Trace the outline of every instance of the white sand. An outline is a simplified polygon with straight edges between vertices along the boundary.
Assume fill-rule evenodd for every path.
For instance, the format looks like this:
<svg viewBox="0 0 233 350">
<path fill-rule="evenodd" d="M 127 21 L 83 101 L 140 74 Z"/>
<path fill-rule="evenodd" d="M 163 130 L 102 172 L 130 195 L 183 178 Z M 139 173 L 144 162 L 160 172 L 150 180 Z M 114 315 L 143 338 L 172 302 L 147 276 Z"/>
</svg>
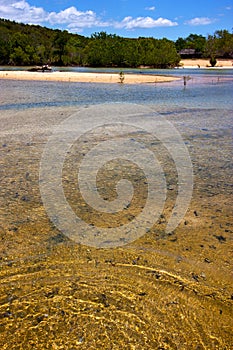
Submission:
<svg viewBox="0 0 233 350">
<path fill-rule="evenodd" d="M 209 59 L 184 59 L 180 61 L 180 65 L 184 68 L 212 68 L 210 64 Z M 232 68 L 233 70 L 233 60 L 225 59 L 217 59 L 217 63 L 215 67 L 216 68 Z"/>
<path fill-rule="evenodd" d="M 119 74 L 115 73 L 100 73 L 66 72 L 38 72 L 16 71 L 0 71 L 0 79 L 26 80 L 38 80 L 49 81 L 72 82 L 80 82 L 103 83 L 120 83 L 120 78 Z M 125 73 L 124 76 L 124 83 L 129 84 L 152 83 L 168 82 L 176 80 L 181 78 L 169 76 L 154 75 L 140 74 L 129 74 Z"/>
</svg>

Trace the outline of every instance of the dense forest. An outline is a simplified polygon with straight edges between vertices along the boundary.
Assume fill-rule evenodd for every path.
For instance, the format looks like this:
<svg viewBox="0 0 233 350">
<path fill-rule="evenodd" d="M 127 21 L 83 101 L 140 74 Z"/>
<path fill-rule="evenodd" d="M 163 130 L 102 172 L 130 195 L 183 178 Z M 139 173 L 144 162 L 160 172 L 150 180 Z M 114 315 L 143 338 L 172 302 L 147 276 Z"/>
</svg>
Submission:
<svg viewBox="0 0 233 350">
<path fill-rule="evenodd" d="M 125 38 L 112 34 L 108 34 L 104 32 L 95 33 L 89 38 L 76 34 L 72 34 L 67 31 L 54 30 L 36 25 L 28 25 L 3 19 L 0 19 L 0 65 L 42 65 L 47 64 L 61 66 L 75 65 L 80 66 L 105 67 L 131 67 L 148 66 L 156 68 L 171 68 L 178 65 L 181 58 L 182 54 L 187 55 L 187 53 L 193 57 L 209 57 L 213 64 L 217 58 L 233 58 L 233 35 L 226 30 L 217 31 L 213 34 L 205 38 L 201 35 L 191 34 L 186 38 L 179 38 L 174 42 L 165 38 L 161 39 L 149 38 L 140 37 L 136 39 L 130 38 Z"/>
</svg>

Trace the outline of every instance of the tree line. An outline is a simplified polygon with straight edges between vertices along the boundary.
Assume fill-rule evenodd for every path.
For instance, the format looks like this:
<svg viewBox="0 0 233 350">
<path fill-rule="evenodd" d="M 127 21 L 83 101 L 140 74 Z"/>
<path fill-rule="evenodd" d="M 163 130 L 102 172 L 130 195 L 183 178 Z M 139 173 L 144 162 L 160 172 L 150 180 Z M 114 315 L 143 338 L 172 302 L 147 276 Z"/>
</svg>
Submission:
<svg viewBox="0 0 233 350">
<path fill-rule="evenodd" d="M 194 50 L 194 57 L 209 58 L 211 62 L 211 60 L 215 60 L 219 58 L 233 59 L 233 34 L 226 30 L 217 30 L 213 35 L 209 35 L 205 37 L 201 35 L 191 34 L 186 38 L 178 38 L 175 44 L 178 52 L 182 52 L 182 50 L 186 49 L 190 49 Z"/>
<path fill-rule="evenodd" d="M 76 34 L 72 34 L 67 31 L 55 30 L 37 25 L 29 25 L 3 19 L 0 19 L 0 65 L 42 65 L 47 64 L 61 66 L 68 66 L 72 65 L 81 66 L 104 67 L 132 67 L 147 66 L 157 68 L 172 68 L 179 64 L 181 57 L 179 53 L 184 49 L 193 49 L 201 57 L 206 57 L 214 59 L 219 57 L 228 58 L 233 58 L 233 35 L 226 30 L 218 31 L 206 38 L 200 35 L 191 34 L 186 38 L 179 38 L 174 42 L 165 38 L 161 39 L 156 39 L 152 37 L 126 38 L 104 32 L 94 33 L 90 38 Z"/>
</svg>

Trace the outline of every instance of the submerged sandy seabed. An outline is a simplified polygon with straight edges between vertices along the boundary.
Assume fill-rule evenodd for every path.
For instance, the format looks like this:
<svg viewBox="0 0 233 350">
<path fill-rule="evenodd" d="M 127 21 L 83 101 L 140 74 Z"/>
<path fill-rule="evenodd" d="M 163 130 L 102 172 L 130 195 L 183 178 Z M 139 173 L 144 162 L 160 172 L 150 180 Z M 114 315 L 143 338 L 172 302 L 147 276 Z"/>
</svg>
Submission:
<svg viewBox="0 0 233 350">
<path fill-rule="evenodd" d="M 221 125 L 228 125 L 229 112 L 205 111 L 205 118 L 198 118 L 198 113 L 182 110 L 181 115 L 175 110 L 171 117 L 187 143 L 192 161 L 195 180 L 192 201 L 184 218 L 173 234 L 164 236 L 164 230 L 169 213 L 175 202 L 177 189 L 174 166 L 166 153 L 154 140 L 147 139 L 147 146 L 161 156 L 165 153 L 163 164 L 169 188 L 164 213 L 148 234 L 127 246 L 110 249 L 99 249 L 77 244 L 63 235 L 48 218 L 40 196 L 39 168 L 43 150 L 54 125 L 63 121 L 76 111 L 75 107 L 1 111 L 0 118 L 1 152 L 0 165 L 2 180 L 0 191 L 2 200 L 0 212 L 0 281 L 0 348 L 5 349 L 68 349 L 118 350 L 193 349 L 232 349 L 232 238 L 230 194 L 230 129 L 221 129 Z M 87 221 L 90 212 L 76 196 L 77 161 L 97 142 L 91 135 L 87 135 L 69 152 L 70 158 L 64 166 L 64 192 L 73 208 L 82 212 Z M 119 165 L 110 168 L 110 177 L 102 173 L 100 180 L 104 197 L 111 199 L 114 194 L 112 185 L 113 173 Z M 198 128 L 182 130 L 183 120 L 192 124 L 194 114 Z M 132 177 L 133 183 L 144 183 L 143 173 L 138 173 L 138 177 Z M 96 219 L 101 224 L 111 225 L 100 215 Z M 133 207 L 126 211 L 125 219 L 131 219 Z M 133 139 L 140 141 L 144 135 L 133 134 Z M 142 186 L 136 186 L 139 192 Z"/>
<path fill-rule="evenodd" d="M 120 83 L 120 75 L 116 73 L 105 73 L 67 72 L 37 72 L 15 71 L 0 71 L 0 79 L 26 80 L 36 80 L 50 81 L 71 82 L 78 82 L 101 83 Z M 167 82 L 174 81 L 181 78 L 166 76 L 159 76 L 143 74 L 124 74 L 123 78 L 123 82 L 127 84 L 153 83 Z"/>
</svg>

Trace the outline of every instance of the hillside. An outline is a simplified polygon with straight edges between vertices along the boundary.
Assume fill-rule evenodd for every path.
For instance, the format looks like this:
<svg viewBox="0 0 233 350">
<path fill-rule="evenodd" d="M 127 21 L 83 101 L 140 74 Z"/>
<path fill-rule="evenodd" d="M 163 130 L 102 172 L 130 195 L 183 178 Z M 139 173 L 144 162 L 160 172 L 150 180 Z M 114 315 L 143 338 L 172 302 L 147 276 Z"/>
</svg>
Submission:
<svg viewBox="0 0 233 350">
<path fill-rule="evenodd" d="M 112 34 L 108 34 L 104 32 L 94 33 L 90 38 L 56 29 L 51 29 L 37 25 L 31 25 L 19 23 L 4 19 L 0 19 L 0 65 L 16 65 L 21 66 L 40 65 L 47 64 L 61 66 L 68 66 L 72 65 L 81 66 L 104 67 L 132 67 L 147 66 L 155 68 L 171 68 L 177 66 L 180 61 L 182 52 L 192 53 L 193 57 L 206 57 L 211 58 L 214 66 L 215 57 L 229 58 L 233 58 L 233 35 L 226 30 L 218 31 L 206 38 L 200 35 L 191 34 L 186 38 L 180 38 L 175 42 L 165 38 L 161 39 L 140 37 L 136 39 L 130 38 L 125 38 Z"/>
<path fill-rule="evenodd" d="M 104 32 L 94 34 L 89 38 L 79 35 L 66 32 L 68 31 L 54 30 L 39 26 L 21 24 L 7 20 L 0 19 L 0 65 L 36 65 L 47 64 L 64 66 L 69 65 L 94 66 L 127 67 L 135 67 L 142 65 L 165 68 L 177 65 L 180 59 L 173 42 L 169 40 L 165 39 L 160 40 L 152 38 L 127 39 L 114 35 L 109 35 Z"/>
</svg>

